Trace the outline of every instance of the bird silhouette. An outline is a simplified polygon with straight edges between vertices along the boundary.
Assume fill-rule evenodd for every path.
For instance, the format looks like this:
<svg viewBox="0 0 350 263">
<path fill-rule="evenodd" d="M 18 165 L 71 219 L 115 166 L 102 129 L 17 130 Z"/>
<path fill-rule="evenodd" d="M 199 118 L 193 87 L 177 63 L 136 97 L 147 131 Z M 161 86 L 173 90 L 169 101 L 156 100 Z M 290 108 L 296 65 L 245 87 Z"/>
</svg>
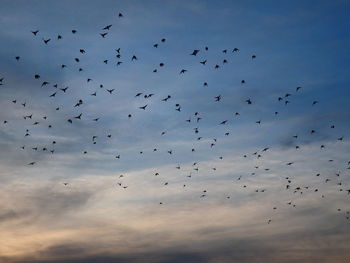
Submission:
<svg viewBox="0 0 350 263">
<path fill-rule="evenodd" d="M 199 52 L 201 50 L 193 50 L 193 51 L 190 55 L 196 56 Z"/>
<path fill-rule="evenodd" d="M 30 32 L 35 36 L 38 34 L 39 30 L 35 30 L 33 31 Z"/>
</svg>

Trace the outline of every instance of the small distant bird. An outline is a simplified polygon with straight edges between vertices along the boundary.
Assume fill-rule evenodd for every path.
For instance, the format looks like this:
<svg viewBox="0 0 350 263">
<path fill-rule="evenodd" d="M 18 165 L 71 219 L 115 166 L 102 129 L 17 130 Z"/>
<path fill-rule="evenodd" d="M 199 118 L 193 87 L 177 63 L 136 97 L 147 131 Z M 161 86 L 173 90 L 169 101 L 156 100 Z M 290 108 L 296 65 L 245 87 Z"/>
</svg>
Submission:
<svg viewBox="0 0 350 263">
<path fill-rule="evenodd" d="M 190 55 L 196 56 L 200 50 L 193 50 L 193 51 Z"/>
<path fill-rule="evenodd" d="M 112 24 L 106 26 L 101 30 L 109 30 L 112 26 Z"/>
<path fill-rule="evenodd" d="M 40 30 L 34 30 L 36 31 L 31 31 L 31 33 L 34 33 L 32 34 L 36 36 L 39 31 Z"/>
<path fill-rule="evenodd" d="M 48 44 L 48 42 L 52 39 L 48 38 L 50 39 L 45 39 L 43 38 L 44 43 L 47 44 Z"/>
<path fill-rule="evenodd" d="M 108 91 L 111 95 L 114 90 L 115 89 L 107 89 L 107 93 Z"/>
</svg>

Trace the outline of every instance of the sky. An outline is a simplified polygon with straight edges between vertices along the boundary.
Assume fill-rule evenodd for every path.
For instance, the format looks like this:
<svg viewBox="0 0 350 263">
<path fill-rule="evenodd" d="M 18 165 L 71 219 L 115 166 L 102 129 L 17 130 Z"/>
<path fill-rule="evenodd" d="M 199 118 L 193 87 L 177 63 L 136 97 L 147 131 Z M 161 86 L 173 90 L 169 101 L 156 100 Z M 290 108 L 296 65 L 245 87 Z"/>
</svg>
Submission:
<svg viewBox="0 0 350 263">
<path fill-rule="evenodd" d="M 172 1 L 106 1 L 0 0 L 0 203 L 0 261 L 6 263 L 154 262 L 159 263 L 198 262 L 210 263 L 247 262 L 295 262 L 346 263 L 350 257 L 350 122 L 349 85 L 350 51 L 349 19 L 350 3 L 346 1 L 212 1 L 186 0 Z"/>
</svg>

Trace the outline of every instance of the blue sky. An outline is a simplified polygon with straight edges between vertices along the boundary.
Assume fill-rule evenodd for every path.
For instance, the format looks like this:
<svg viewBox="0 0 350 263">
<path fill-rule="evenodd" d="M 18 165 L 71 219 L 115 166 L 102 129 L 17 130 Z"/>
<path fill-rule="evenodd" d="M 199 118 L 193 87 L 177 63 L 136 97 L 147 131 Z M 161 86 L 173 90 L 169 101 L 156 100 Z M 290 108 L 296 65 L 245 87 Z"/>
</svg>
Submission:
<svg viewBox="0 0 350 263">
<path fill-rule="evenodd" d="M 349 152 L 350 107 L 349 102 L 349 4 L 345 1 L 192 1 L 1 1 L 0 34 L 0 78 L 4 78 L 0 87 L 0 209 L 0 225 L 6 245 L 0 248 L 0 259 L 5 262 L 142 262 L 146 257 L 148 262 L 260 262 L 262 256 L 271 262 L 346 262 L 350 245 L 349 220 Z M 116 58 L 116 48 L 120 48 L 121 58 Z M 194 49 L 200 50 L 196 57 L 190 55 Z M 84 103 L 78 107 L 73 106 L 81 99 Z M 108 31 L 101 29 L 110 23 L 111 27 Z M 213 97 L 221 95 L 221 100 L 217 103 Z M 73 119 L 82 112 L 82 120 Z M 105 38 L 100 37 L 101 32 L 108 32 Z M 40 30 L 35 37 L 32 30 Z M 144 94 L 155 94 L 145 99 Z M 22 117 L 33 114 L 32 119 Z M 51 38 L 47 45 L 42 41 Z M 50 83 L 41 87 L 44 80 Z M 146 104 L 146 110 L 138 109 Z"/>
</svg>

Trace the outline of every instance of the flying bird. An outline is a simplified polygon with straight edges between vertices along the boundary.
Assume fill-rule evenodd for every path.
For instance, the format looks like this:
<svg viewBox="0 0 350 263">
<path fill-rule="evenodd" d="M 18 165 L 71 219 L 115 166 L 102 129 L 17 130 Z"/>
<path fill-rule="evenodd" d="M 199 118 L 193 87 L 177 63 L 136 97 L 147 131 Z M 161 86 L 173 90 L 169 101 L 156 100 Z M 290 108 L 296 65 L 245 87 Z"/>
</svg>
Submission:
<svg viewBox="0 0 350 263">
<path fill-rule="evenodd" d="M 190 55 L 196 56 L 199 52 L 201 50 L 193 50 L 193 51 Z"/>
</svg>

